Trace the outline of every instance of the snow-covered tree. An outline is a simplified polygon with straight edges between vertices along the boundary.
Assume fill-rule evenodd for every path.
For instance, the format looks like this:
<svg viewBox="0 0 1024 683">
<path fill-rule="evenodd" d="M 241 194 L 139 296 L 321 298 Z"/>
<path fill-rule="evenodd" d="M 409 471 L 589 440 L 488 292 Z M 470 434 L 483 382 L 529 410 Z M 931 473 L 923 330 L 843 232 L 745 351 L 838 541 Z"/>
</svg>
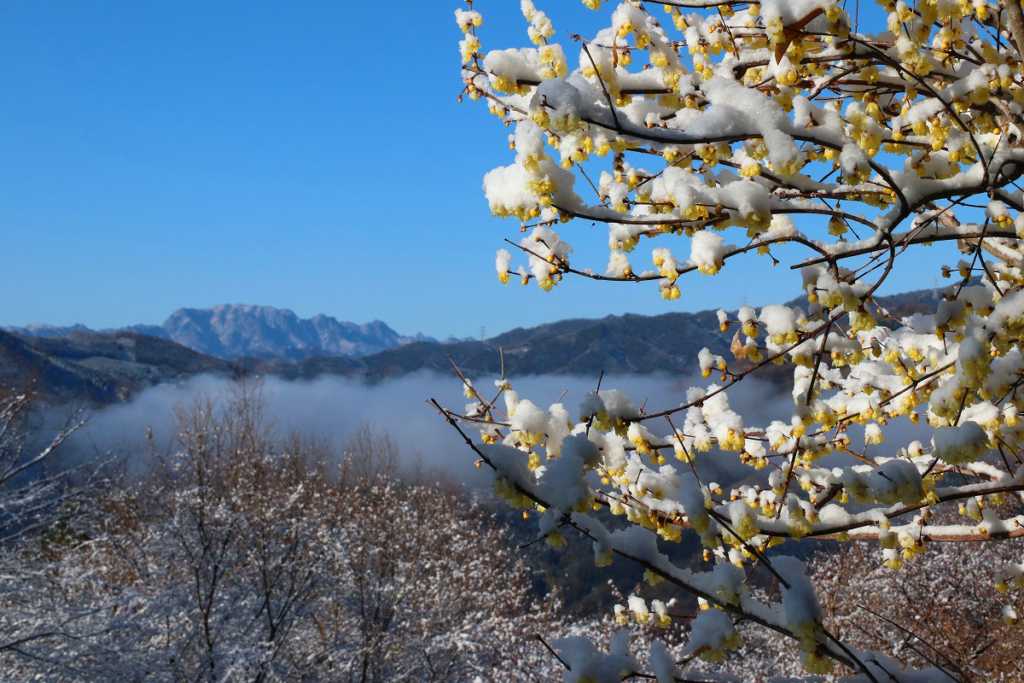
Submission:
<svg viewBox="0 0 1024 683">
<path fill-rule="evenodd" d="M 111 488 L 99 501 L 95 523 L 57 544 L 36 533 L 6 555 L 0 582 L 0 628 L 13 630 L 0 645 L 3 680 L 232 682 L 239 681 L 448 682 L 474 680 L 538 681 L 556 665 L 533 635 L 559 621 L 557 599 L 540 602 L 531 595 L 529 572 L 502 544 L 503 532 L 452 485 L 401 479 L 394 442 L 367 429 L 359 430 L 340 459 L 327 445 L 298 436 L 279 439 L 264 417 L 258 389 L 249 386 L 226 400 L 200 400 L 178 411 L 177 445 L 167 454 L 153 454 L 153 471 L 139 480 Z"/>
<path fill-rule="evenodd" d="M 718 313 L 721 331 L 733 332 L 729 358 L 704 349 L 697 360 L 707 383 L 691 387 L 682 405 L 647 407 L 599 384 L 578 406 L 538 405 L 517 394 L 504 376 L 490 393 L 462 378 L 471 403 L 463 411 L 444 411 L 495 478 L 495 488 L 513 505 L 539 511 L 540 533 L 557 546 L 570 531 L 592 543 L 598 565 L 622 558 L 641 565 L 649 582 L 668 582 L 711 607 L 693 619 L 687 645 L 675 650 L 656 645 L 644 668 L 619 644 L 605 654 L 577 638 L 556 645 L 568 681 L 611 680 L 637 672 L 663 682 L 686 677 L 691 657 L 720 662 L 741 647 L 740 632 L 753 623 L 789 641 L 807 672 L 872 682 L 958 680 L 965 674 L 943 658 L 913 657 L 883 641 L 869 643 L 827 622 L 803 563 L 767 550 L 801 537 L 875 545 L 874 562 L 896 572 L 939 542 L 960 543 L 980 559 L 963 581 L 1000 588 L 1005 621 L 1018 623 L 1024 564 L 1000 564 L 990 547 L 1024 537 L 1021 410 L 1024 406 L 1024 195 L 1017 182 L 1024 171 L 1024 13 L 1017 0 L 880 0 L 877 5 L 820 0 L 582 0 L 586 8 L 604 13 L 603 29 L 587 36 L 557 32 L 550 17 L 530 0 L 521 0 L 530 47 L 487 45 L 485 17 L 473 4 L 457 10 L 465 97 L 483 102 L 511 131 L 512 163 L 487 173 L 483 191 L 494 215 L 515 218 L 524 236 L 496 255 L 497 277 L 552 290 L 567 275 L 625 285 L 678 300 L 684 277 L 749 277 L 762 262 L 798 270 L 804 282 L 801 305 L 785 305 L 796 292 L 780 293 L 779 303 Z M 884 283 L 901 277 L 914 253 L 934 245 L 957 245 L 959 261 L 934 269 L 952 282 L 928 312 L 898 318 L 874 298 Z M 730 395 L 771 363 L 791 368 L 792 410 L 787 419 L 759 425 L 730 405 Z M 609 264 L 582 263 L 572 256 L 577 224 L 608 225 Z M 708 566 L 698 571 L 672 563 L 662 549 L 685 533 L 699 534 Z M 664 608 L 635 595 L 619 609 L 622 619 L 672 621 Z M 720 486 L 699 475 L 711 457 L 741 469 L 735 486 Z M 931 427 L 923 438 L 907 445 L 883 441 L 901 421 Z M 781 587 L 778 598 L 758 597 L 746 585 L 752 571 Z M 936 512 L 948 508 L 963 515 L 959 524 Z"/>
<path fill-rule="evenodd" d="M 59 452 L 63 444 L 85 424 L 87 417 L 81 410 L 71 410 L 59 424 L 47 424 L 45 407 L 30 389 L 14 390 L 0 390 L 0 547 L 8 546 L 20 538 L 71 520 L 79 498 L 89 489 L 90 476 L 88 472 L 69 463 L 59 461 Z"/>
<path fill-rule="evenodd" d="M 962 679 L 984 681 L 1024 681 L 1024 641 L 1018 625 L 1004 621 L 1002 595 L 986 580 L 993 566 L 1020 560 L 1020 547 L 1002 543 L 987 552 L 978 552 L 974 545 L 944 542 L 936 546 L 895 574 L 873 561 L 871 548 L 860 544 L 849 545 L 834 553 L 816 555 L 809 569 L 816 583 L 824 610 L 824 619 L 854 647 L 871 647 L 873 643 L 888 643 L 888 654 L 921 665 L 938 662 Z"/>
<path fill-rule="evenodd" d="M 991 564 L 1004 564 L 1019 559 L 1019 548 L 1007 543 L 989 547 L 987 552 L 979 552 L 973 544 L 939 543 L 895 573 L 876 561 L 873 548 L 866 544 L 845 544 L 830 552 L 818 552 L 808 561 L 808 570 L 823 610 L 823 623 L 848 645 L 858 649 L 881 647 L 884 653 L 915 666 L 939 664 L 959 680 L 1015 683 L 1024 680 L 1024 640 L 1017 625 L 1004 620 L 1002 594 L 993 590 L 990 582 L 978 578 L 991 576 Z M 787 647 L 783 635 L 747 624 L 739 626 L 745 644 L 744 657 L 731 659 L 723 668 L 749 681 L 761 683 L 780 675 L 799 676 L 803 668 L 798 653 Z"/>
<path fill-rule="evenodd" d="M 53 417 L 62 411 L 52 410 L 29 388 L 0 390 L 0 606 L 0 657 L 29 650 L 58 638 L 77 638 L 91 636 L 92 626 L 88 624 L 91 611 L 68 601 L 62 587 L 49 572 L 54 556 L 59 555 L 67 545 L 80 542 L 83 529 L 89 525 L 94 507 L 92 503 L 103 482 L 104 468 L 95 462 L 87 466 L 64 460 L 62 445 L 85 424 L 87 417 L 81 410 L 72 410 L 60 421 L 54 422 Z"/>
</svg>

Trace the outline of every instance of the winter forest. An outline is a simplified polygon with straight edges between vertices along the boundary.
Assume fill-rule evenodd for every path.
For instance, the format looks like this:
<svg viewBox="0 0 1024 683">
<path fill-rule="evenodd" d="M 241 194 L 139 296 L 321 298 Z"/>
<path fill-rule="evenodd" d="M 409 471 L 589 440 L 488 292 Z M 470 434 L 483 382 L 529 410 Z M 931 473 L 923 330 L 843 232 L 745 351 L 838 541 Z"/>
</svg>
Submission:
<svg viewBox="0 0 1024 683">
<path fill-rule="evenodd" d="M 686 382 L 682 400 L 656 403 L 618 375 L 595 372 L 586 391 L 554 400 L 514 372 L 514 354 L 496 348 L 498 373 L 474 372 L 467 346 L 450 346 L 445 390 L 426 386 L 421 407 L 445 432 L 445 470 L 414 462 L 397 441 L 420 428 L 410 415 L 392 414 L 385 425 L 363 424 L 341 443 L 274 424 L 259 373 L 240 371 L 230 390 L 179 402 L 168 416 L 174 438 L 166 444 L 150 432 L 142 454 L 113 449 L 71 459 L 67 447 L 97 416 L 91 408 L 48 401 L 31 386 L 6 386 L 0 394 L 0 679 L 12 681 L 676 682 L 683 683 L 798 681 L 863 683 L 1024 682 L 1024 323 L 1024 8 L 1016 0 L 464 0 L 444 9 L 451 31 L 451 108 L 471 109 L 502 148 L 478 186 L 450 188 L 451 201 L 484 203 L 505 229 L 493 237 L 498 290 L 470 293 L 478 306 L 499 308 L 515 288 L 553 299 L 580 284 L 715 312 L 701 319 L 721 346 L 701 346 L 685 379 L 668 367 L 653 375 Z M 698 284 L 757 279 L 784 269 L 803 285 L 791 291 L 764 287 L 757 306 L 694 299 Z M 519 44 L 491 41 L 489 11 L 499 3 L 520 8 Z M 936 296 L 897 306 L 889 295 L 920 267 L 936 277 Z M 451 241 L 444 258 L 488 261 Z"/>
</svg>

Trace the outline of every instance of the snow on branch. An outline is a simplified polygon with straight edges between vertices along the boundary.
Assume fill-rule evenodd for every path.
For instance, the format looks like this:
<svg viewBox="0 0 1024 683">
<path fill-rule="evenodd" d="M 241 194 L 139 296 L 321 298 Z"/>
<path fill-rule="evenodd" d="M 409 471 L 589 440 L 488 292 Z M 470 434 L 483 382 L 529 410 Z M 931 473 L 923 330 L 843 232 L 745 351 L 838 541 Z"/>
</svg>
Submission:
<svg viewBox="0 0 1024 683">
<path fill-rule="evenodd" d="M 685 655 L 722 659 L 741 645 L 732 621 L 758 624 L 791 641 L 812 675 L 842 669 L 856 681 L 940 680 L 943 666 L 916 673 L 879 654 L 853 648 L 824 626 L 807 573 L 769 548 L 805 537 L 877 543 L 879 563 L 894 571 L 921 558 L 932 542 L 963 543 L 978 549 L 1024 535 L 1024 424 L 1024 274 L 1022 270 L 1024 142 L 1023 15 L 1017 3 L 882 0 L 870 13 L 832 0 L 581 2 L 602 14 L 604 28 L 588 36 L 558 32 L 543 9 L 522 0 L 530 46 L 486 48 L 485 16 L 461 11 L 463 96 L 483 103 L 510 128 L 511 163 L 486 174 L 483 191 L 494 215 L 514 219 L 525 236 L 497 253 L 497 276 L 552 291 L 567 278 L 644 283 L 670 302 L 685 297 L 684 277 L 749 277 L 758 257 L 800 271 L 803 301 L 718 312 L 719 332 L 732 335 L 728 358 L 706 348 L 695 359 L 708 384 L 693 386 L 681 404 L 640 408 L 617 390 L 598 387 L 575 408 L 557 403 L 546 408 L 518 395 L 503 375 L 492 400 L 473 390 L 461 413 L 436 406 L 495 475 L 495 489 L 514 506 L 540 510 L 540 532 L 554 546 L 573 528 L 592 544 L 598 566 L 624 557 L 643 567 L 650 582 L 667 581 L 715 609 L 695 622 Z M 964 257 L 937 270 L 953 283 L 906 313 L 876 297 L 883 283 L 904 273 L 906 255 L 936 243 L 955 243 Z M 729 403 L 735 386 L 777 364 L 790 369 L 793 404 L 789 418 L 758 424 Z M 577 222 L 607 225 L 608 263 L 586 263 L 572 251 Z M 676 566 L 660 548 L 680 541 L 685 532 L 698 535 L 709 572 Z M 780 602 L 760 598 L 726 572 L 729 567 L 764 573 L 783 589 Z M 625 652 L 606 655 L 577 643 L 564 653 L 585 668 L 626 666 Z M 703 480 L 704 461 L 730 459 L 743 472 L 730 487 Z M 905 447 L 885 442 L 894 423 L 929 425 L 928 436 Z M 669 680 L 688 671 L 652 649 L 653 678 Z M 1019 584 L 1011 567 L 999 586 Z M 1014 621 L 1021 606 L 1006 605 L 1006 620 Z M 650 612 L 639 597 L 633 617 Z"/>
</svg>

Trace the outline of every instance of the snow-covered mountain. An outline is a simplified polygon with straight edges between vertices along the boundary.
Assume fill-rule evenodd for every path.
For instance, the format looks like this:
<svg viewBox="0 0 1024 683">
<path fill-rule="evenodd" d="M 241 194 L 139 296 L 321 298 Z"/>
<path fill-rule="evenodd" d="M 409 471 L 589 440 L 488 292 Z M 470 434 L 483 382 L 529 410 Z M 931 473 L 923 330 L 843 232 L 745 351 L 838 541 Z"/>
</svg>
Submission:
<svg viewBox="0 0 1024 683">
<path fill-rule="evenodd" d="M 2 328 L 6 331 L 43 338 L 55 338 L 67 336 L 75 332 L 92 332 L 92 330 L 84 325 L 80 324 L 76 324 L 69 326 L 55 326 L 44 324 L 33 324 L 23 327 L 10 327 Z"/>
<path fill-rule="evenodd" d="M 124 329 L 133 332 L 167 339 L 205 354 L 226 359 L 249 357 L 299 360 L 315 356 L 365 356 L 415 341 L 434 341 L 420 334 L 411 337 L 400 335 L 382 321 L 359 324 L 341 321 L 323 314 L 307 319 L 300 318 L 292 310 L 254 305 L 226 304 L 207 309 L 182 308 L 176 311 L 161 325 L 136 325 Z M 7 331 L 34 336 L 57 337 L 90 330 L 82 325 L 60 328 L 34 324 L 24 328 L 7 328 Z"/>
</svg>

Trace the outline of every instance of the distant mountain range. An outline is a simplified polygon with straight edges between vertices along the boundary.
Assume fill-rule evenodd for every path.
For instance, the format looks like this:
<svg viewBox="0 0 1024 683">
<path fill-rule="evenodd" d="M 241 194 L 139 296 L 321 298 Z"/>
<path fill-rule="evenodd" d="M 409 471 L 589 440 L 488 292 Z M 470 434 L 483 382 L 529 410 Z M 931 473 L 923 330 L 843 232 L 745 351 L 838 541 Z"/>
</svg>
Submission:
<svg viewBox="0 0 1024 683">
<path fill-rule="evenodd" d="M 183 308 L 176 311 L 161 325 L 135 325 L 124 329 L 100 331 L 104 333 L 133 332 L 172 341 L 204 354 L 223 359 L 246 357 L 298 360 L 315 356 L 365 356 L 415 341 L 435 341 L 423 335 L 402 336 L 380 320 L 360 325 L 321 314 L 309 319 L 300 318 L 290 310 L 263 306 L 228 304 L 206 309 Z M 8 332 L 50 339 L 95 332 L 82 325 L 63 327 L 33 325 L 22 328 L 4 328 Z"/>
<path fill-rule="evenodd" d="M 518 328 L 484 341 L 463 340 L 449 343 L 400 337 L 382 322 L 359 326 L 321 316 L 304 322 L 287 310 L 235 306 L 196 311 L 184 308 L 159 327 L 100 332 L 80 328 L 35 328 L 0 332 L 0 386 L 19 387 L 33 382 L 38 391 L 56 400 L 83 400 L 100 403 L 123 401 L 142 388 L 206 373 L 226 376 L 273 375 L 288 379 L 313 379 L 327 374 L 375 381 L 423 370 L 451 372 L 453 360 L 471 377 L 499 373 L 503 365 L 508 376 L 567 374 L 597 377 L 600 373 L 678 376 L 695 372 L 696 355 L 703 346 L 725 356 L 732 332 L 720 333 L 715 312 L 671 313 L 655 316 L 628 315 L 586 320 L 566 320 L 529 328 Z M 938 298 L 936 290 L 923 290 L 879 299 L 896 317 L 924 310 Z M 391 347 L 362 355 L 340 355 L 328 349 L 370 349 L 374 343 Z"/>
</svg>

